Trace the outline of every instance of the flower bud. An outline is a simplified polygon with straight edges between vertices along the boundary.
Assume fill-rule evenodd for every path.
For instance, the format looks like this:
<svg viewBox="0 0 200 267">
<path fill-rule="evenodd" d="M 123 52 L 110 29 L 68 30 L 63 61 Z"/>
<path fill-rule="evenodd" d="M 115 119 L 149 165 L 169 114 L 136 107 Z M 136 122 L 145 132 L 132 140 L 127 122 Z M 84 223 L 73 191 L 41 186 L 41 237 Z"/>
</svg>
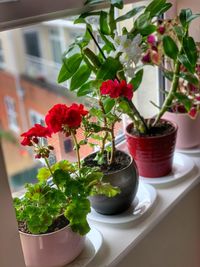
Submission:
<svg viewBox="0 0 200 267">
<path fill-rule="evenodd" d="M 156 41 L 156 39 L 154 35 L 149 35 L 147 38 L 147 42 L 152 45 L 154 45 Z"/>
<path fill-rule="evenodd" d="M 48 145 L 48 149 L 50 150 L 54 150 L 54 147 L 50 145 Z"/>
<path fill-rule="evenodd" d="M 162 36 L 164 34 L 166 29 L 165 28 L 165 27 L 161 25 L 161 26 L 158 27 L 157 32 L 161 34 Z"/>
<path fill-rule="evenodd" d="M 31 140 L 36 144 L 40 143 L 39 142 L 38 138 L 36 137 L 35 137 Z"/>
<path fill-rule="evenodd" d="M 40 154 L 36 154 L 35 157 L 36 159 L 40 159 L 41 157 L 41 155 Z"/>
<path fill-rule="evenodd" d="M 142 62 L 145 63 L 151 63 L 151 58 L 149 50 L 148 53 L 145 54 L 142 58 Z"/>
</svg>

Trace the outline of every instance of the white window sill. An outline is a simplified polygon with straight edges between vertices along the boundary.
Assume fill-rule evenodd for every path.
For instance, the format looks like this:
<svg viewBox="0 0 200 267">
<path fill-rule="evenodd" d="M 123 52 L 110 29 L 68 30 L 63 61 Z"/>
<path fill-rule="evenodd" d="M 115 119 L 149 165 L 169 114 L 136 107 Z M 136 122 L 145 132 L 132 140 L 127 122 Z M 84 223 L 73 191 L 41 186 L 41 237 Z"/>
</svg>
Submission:
<svg viewBox="0 0 200 267">
<path fill-rule="evenodd" d="M 125 265 L 121 265 L 120 263 L 126 256 L 131 255 L 131 252 L 133 252 L 133 248 L 137 245 L 162 221 L 166 219 L 169 214 L 169 212 L 173 210 L 177 204 L 183 200 L 187 193 L 189 193 L 193 188 L 199 184 L 200 180 L 200 168 L 196 167 L 191 174 L 190 177 L 186 177 L 185 179 L 181 180 L 176 184 L 157 186 L 157 192 L 158 196 L 157 201 L 153 209 L 143 217 L 139 220 L 132 223 L 117 225 L 105 224 L 97 222 L 90 222 L 91 227 L 95 227 L 102 233 L 103 237 L 103 245 L 101 250 L 94 259 L 88 266 L 89 267 L 121 266 L 126 267 Z M 200 166 L 200 155 L 191 158 L 195 161 L 197 166 Z M 140 255 L 145 258 L 145 251 Z M 142 267 L 154 266 L 147 263 L 147 265 Z M 130 265 L 137 267 L 134 263 Z M 176 265 L 176 267 L 180 267 L 181 266 Z M 166 257 L 169 257 L 168 253 Z"/>
</svg>

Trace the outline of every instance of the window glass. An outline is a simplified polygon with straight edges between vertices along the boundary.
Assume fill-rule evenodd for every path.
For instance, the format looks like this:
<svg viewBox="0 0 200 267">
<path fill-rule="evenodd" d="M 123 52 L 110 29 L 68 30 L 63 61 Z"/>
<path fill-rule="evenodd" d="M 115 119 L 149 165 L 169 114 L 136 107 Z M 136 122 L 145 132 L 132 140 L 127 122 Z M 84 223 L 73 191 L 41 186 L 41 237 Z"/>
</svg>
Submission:
<svg viewBox="0 0 200 267">
<path fill-rule="evenodd" d="M 68 90 L 69 86 L 68 81 L 58 86 L 57 79 L 62 62 L 62 53 L 67 50 L 76 37 L 82 35 L 86 26 L 79 24 L 73 24 L 74 17 L 50 21 L 27 27 L 4 32 L 0 34 L 0 38 L 7 49 L 5 59 L 6 69 L 0 71 L 0 105 L 1 109 L 0 118 L 1 129 L 6 132 L 11 130 L 11 132 L 14 136 L 15 142 L 10 142 L 7 138 L 2 141 L 3 145 L 5 160 L 12 192 L 15 194 L 22 189 L 26 182 L 35 181 L 35 174 L 38 167 L 42 165 L 42 162 L 36 160 L 30 150 L 20 145 L 21 138 L 20 134 L 26 131 L 36 123 L 44 123 L 44 116 L 51 107 L 57 103 L 64 103 L 68 105 L 78 100 L 87 106 L 94 101 L 91 97 L 77 99 L 76 95 L 72 92 Z M 158 96 L 158 74 L 155 68 L 148 67 L 143 83 L 134 95 L 134 100 L 141 112 L 146 117 L 151 117 L 154 109 L 149 101 L 157 102 Z M 73 149 L 73 141 L 65 136 L 60 135 L 59 138 L 51 140 L 51 144 L 55 147 L 56 157 L 52 156 L 51 159 L 52 163 L 61 159 L 75 160 L 75 153 Z M 81 151 L 81 158 L 94 151 L 94 148 L 85 146 Z M 119 123 L 116 128 L 116 135 L 123 135 L 123 130 L 122 123 Z M 99 35 L 95 31 L 95 34 L 101 47 L 102 40 Z M 83 134 L 80 130 L 78 136 L 79 141 L 83 138 Z M 131 9 L 133 4 L 126 6 L 125 12 Z M 131 21 L 125 21 L 127 27 L 131 27 Z M 90 21 L 94 20 L 97 25 L 96 18 L 91 17 Z M 1 61 L 1 42 L 0 44 L 0 63 Z M 96 52 L 93 47 L 90 47 Z"/>
</svg>

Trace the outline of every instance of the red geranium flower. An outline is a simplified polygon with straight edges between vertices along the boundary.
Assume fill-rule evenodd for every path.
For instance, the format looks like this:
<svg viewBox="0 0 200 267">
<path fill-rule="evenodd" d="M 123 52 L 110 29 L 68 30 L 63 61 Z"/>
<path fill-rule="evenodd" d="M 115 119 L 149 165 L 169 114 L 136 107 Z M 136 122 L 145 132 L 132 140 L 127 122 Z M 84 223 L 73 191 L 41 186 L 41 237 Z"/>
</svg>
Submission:
<svg viewBox="0 0 200 267">
<path fill-rule="evenodd" d="M 26 132 L 22 133 L 21 136 L 24 137 L 24 138 L 21 143 L 21 144 L 25 146 L 28 145 L 32 145 L 32 141 L 34 141 L 36 144 L 38 141 L 37 137 L 42 137 L 46 138 L 47 137 L 51 137 L 51 133 L 49 129 L 48 128 L 43 126 L 39 124 L 36 124 Z"/>
<path fill-rule="evenodd" d="M 116 81 L 118 80 L 111 81 L 113 80 L 109 80 L 104 82 L 103 82 L 100 88 L 100 91 L 102 95 L 108 95 L 112 98 L 125 97 L 130 100 L 132 99 L 133 95 L 133 87 L 131 84 L 127 84 L 125 80 L 123 80 L 120 82 Z"/>
<path fill-rule="evenodd" d="M 53 107 L 48 113 L 45 119 L 46 123 L 50 130 L 54 133 L 56 133 L 60 131 L 63 131 L 65 126 L 69 128 L 78 128 L 80 125 L 82 120 L 82 116 L 88 115 L 88 111 L 84 110 L 84 106 L 81 104 L 79 105 L 74 103 L 69 107 L 65 106 L 67 105 L 62 104 L 58 104 Z"/>
</svg>

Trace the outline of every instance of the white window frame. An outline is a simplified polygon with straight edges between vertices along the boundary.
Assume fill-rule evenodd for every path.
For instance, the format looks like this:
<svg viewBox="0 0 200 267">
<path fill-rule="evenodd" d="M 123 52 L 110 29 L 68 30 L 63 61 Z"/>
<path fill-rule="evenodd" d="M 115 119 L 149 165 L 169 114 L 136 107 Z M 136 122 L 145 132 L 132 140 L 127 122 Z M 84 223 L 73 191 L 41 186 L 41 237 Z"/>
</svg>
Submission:
<svg viewBox="0 0 200 267">
<path fill-rule="evenodd" d="M 41 120 L 42 121 L 46 122 L 45 121 L 44 115 L 43 115 L 40 113 L 32 109 L 30 109 L 29 112 L 29 120 L 31 127 L 35 124 L 34 122 L 33 124 L 32 116 L 35 116 L 37 119 L 37 123 L 36 121 L 37 124 L 41 124 Z"/>
<path fill-rule="evenodd" d="M 26 26 L 31 23 L 35 23 L 60 17 L 63 17 L 80 13 L 85 9 L 83 0 L 61 0 L 57 1 L 47 0 L 37 0 L 19 0 L 21 1 L 6 3 L 0 3 L 0 31 L 21 26 Z M 20 242 L 15 213 L 12 203 L 12 199 L 10 190 L 2 151 L 0 142 L 0 170 L 1 174 L 0 185 L 0 203 L 4 203 L 4 205 L 0 205 L 0 213 L 1 217 L 0 226 L 1 245 L 0 254 L 0 266 L 7 267 L 15 266 L 16 267 L 26 267 L 25 265 Z M 136 0 L 127 0 L 126 3 L 131 3 L 136 2 Z M 177 0 L 172 0 L 174 4 Z M 176 12 L 175 8 L 173 12 Z"/>
<path fill-rule="evenodd" d="M 11 130 L 17 133 L 19 133 L 19 127 L 17 119 L 17 113 L 15 105 L 16 105 L 15 101 L 12 97 L 8 96 L 5 96 L 4 99 L 7 115 L 8 121 L 8 125 Z M 13 121 L 16 121 L 16 123 L 13 123 Z"/>
</svg>

